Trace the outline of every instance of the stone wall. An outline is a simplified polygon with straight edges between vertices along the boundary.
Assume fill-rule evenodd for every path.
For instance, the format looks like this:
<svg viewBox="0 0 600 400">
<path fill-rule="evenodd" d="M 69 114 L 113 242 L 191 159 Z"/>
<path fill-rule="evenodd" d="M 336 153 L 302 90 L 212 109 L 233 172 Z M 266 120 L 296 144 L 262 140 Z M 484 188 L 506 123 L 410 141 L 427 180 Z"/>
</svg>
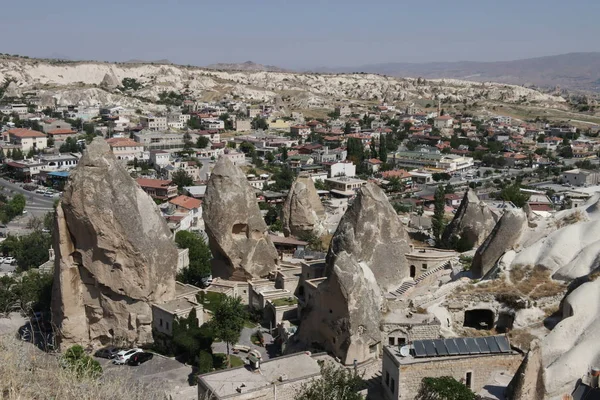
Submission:
<svg viewBox="0 0 600 400">
<path fill-rule="evenodd" d="M 434 377 L 451 376 L 457 380 L 464 382 L 467 373 L 471 372 L 471 389 L 476 393 L 492 380 L 492 374 L 504 371 L 512 376 L 516 371 L 522 360 L 522 356 L 518 353 L 441 358 L 400 364 L 393 355 L 389 354 L 387 347 L 384 351 L 382 378 L 383 391 L 387 400 L 412 399 L 416 397 L 423 377 Z M 391 387 L 391 378 L 395 384 L 393 395 Z M 386 386 L 386 379 L 389 383 Z"/>
<path fill-rule="evenodd" d="M 403 324 L 386 323 L 382 325 L 383 341 L 383 345 L 397 345 L 402 342 L 398 339 L 404 339 L 404 343 L 407 344 L 415 340 L 434 339 L 440 338 L 440 325 L 438 321 L 437 323 L 423 324 L 418 325 L 416 324 L 411 325 Z M 390 338 L 394 338 L 394 343 L 390 342 Z"/>
<path fill-rule="evenodd" d="M 239 400 L 253 400 L 257 399 L 262 400 L 294 400 L 296 397 L 303 384 L 308 382 L 320 376 L 320 373 L 316 376 L 282 382 L 276 382 L 275 384 L 251 391 L 243 392 L 222 397 L 207 393 L 206 389 L 200 380 L 198 387 L 198 399 L 203 400 L 232 399 Z"/>
</svg>

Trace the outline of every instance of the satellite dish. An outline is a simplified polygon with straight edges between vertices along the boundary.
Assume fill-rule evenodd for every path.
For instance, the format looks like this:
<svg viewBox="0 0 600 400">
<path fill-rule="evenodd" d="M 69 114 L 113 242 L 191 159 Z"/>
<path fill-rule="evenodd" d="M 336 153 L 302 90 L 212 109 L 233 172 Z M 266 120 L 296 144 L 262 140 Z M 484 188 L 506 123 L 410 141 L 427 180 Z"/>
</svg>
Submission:
<svg viewBox="0 0 600 400">
<path fill-rule="evenodd" d="M 406 357 L 410 355 L 410 347 L 411 346 L 407 345 L 400 348 L 400 354 L 402 357 Z"/>
</svg>

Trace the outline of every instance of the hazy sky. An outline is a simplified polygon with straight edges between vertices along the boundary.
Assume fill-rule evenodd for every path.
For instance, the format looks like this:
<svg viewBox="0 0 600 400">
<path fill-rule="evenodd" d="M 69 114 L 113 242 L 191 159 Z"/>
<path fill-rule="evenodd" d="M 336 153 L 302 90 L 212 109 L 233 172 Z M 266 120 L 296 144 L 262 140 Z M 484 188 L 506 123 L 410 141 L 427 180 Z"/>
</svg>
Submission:
<svg viewBox="0 0 600 400">
<path fill-rule="evenodd" d="M 29 0 L 4 2 L 0 8 L 2 12 L 0 52 L 33 56 L 63 55 L 78 59 L 117 60 L 141 59 L 148 60 L 166 59 L 181 64 L 204 65 L 219 62 L 242 62 L 247 60 L 290 68 L 306 68 L 322 66 L 358 66 L 372 63 L 476 60 L 481 61 L 507 60 L 572 52 L 600 50 L 600 0 L 477 0 L 436 0 L 422 1 L 388 0 L 363 1 L 353 0 L 292 1 L 280 0 L 94 0 Z"/>
</svg>

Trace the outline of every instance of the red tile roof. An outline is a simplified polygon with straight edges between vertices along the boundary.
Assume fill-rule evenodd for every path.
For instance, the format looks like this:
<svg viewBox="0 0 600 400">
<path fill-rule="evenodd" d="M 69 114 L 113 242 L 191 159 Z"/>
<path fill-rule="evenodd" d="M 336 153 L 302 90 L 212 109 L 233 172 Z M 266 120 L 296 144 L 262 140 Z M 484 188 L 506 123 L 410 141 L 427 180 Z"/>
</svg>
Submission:
<svg viewBox="0 0 600 400">
<path fill-rule="evenodd" d="M 382 162 L 380 160 L 373 158 L 366 161 L 370 164 L 382 164 Z"/>
<path fill-rule="evenodd" d="M 198 208 L 202 205 L 202 201 L 189 196 L 181 195 L 174 198 L 169 201 L 170 203 L 182 208 L 188 209 L 189 210 Z"/>
<path fill-rule="evenodd" d="M 400 178 L 401 179 L 405 178 L 409 178 L 412 176 L 405 170 L 388 170 L 390 171 L 385 171 L 381 174 L 384 179 L 388 179 L 394 177 Z"/>
<path fill-rule="evenodd" d="M 171 180 L 147 179 L 149 178 L 140 178 L 136 179 L 137 182 L 141 187 L 156 188 L 156 189 L 165 188 L 169 186 L 173 186 Z"/>
<path fill-rule="evenodd" d="M 10 135 L 15 136 L 21 138 L 42 137 L 47 137 L 44 133 L 34 130 L 22 128 L 14 128 L 7 131 Z"/>
<path fill-rule="evenodd" d="M 143 146 L 139 143 L 134 141 L 134 140 L 127 138 L 111 138 L 106 140 L 107 143 L 112 147 L 141 147 Z"/>
</svg>

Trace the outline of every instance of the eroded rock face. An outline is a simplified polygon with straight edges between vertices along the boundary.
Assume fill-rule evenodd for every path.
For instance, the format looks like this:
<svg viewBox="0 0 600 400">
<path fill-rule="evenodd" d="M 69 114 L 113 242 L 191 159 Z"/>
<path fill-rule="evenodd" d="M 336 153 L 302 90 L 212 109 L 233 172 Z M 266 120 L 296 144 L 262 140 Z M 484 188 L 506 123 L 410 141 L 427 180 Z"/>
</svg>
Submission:
<svg viewBox="0 0 600 400">
<path fill-rule="evenodd" d="M 474 256 L 471 270 L 475 276 L 480 277 L 484 276 L 493 268 L 500 257 L 507 251 L 512 249 L 528 226 L 528 219 L 525 211 L 519 209 L 506 211 L 500 219 L 490 234 L 477 250 Z"/>
<path fill-rule="evenodd" d="M 409 273 L 405 254 L 410 250 L 407 234 L 396 213 L 383 192 L 376 186 L 370 183 L 360 189 L 357 197 L 342 219 L 332 240 L 326 260 L 326 280 L 320 284 L 310 298 L 300 326 L 299 337 L 306 344 L 319 343 L 332 352 L 346 364 L 365 361 L 373 357 L 372 348 L 381 342 L 380 322 L 383 305 L 382 292 L 400 283 Z"/>
<path fill-rule="evenodd" d="M 600 346 L 597 339 L 600 334 L 600 280 L 595 280 L 581 285 L 566 296 L 562 303 L 563 318 L 541 342 L 538 357 L 540 361 L 521 367 L 530 369 L 529 374 L 517 374 L 511 383 L 515 390 L 515 396 L 510 398 L 517 400 L 532 400 L 552 398 L 560 398 L 565 394 L 570 394 L 573 390 L 578 379 L 586 376 L 590 368 L 600 365 Z"/>
<path fill-rule="evenodd" d="M 321 283 L 315 296 L 311 297 L 306 317 L 301 321 L 300 338 L 307 344 L 317 343 L 337 356 L 346 365 L 352 364 L 355 360 L 362 362 L 373 357 L 369 350 L 371 346 L 376 346 L 381 340 L 381 334 L 379 328 L 381 316 L 382 300 L 381 292 L 372 271 L 364 262 L 359 262 L 350 254 L 343 252 L 337 256 L 326 281 Z"/>
<path fill-rule="evenodd" d="M 363 262 L 372 270 L 378 284 L 386 292 L 389 288 L 399 285 L 403 278 L 409 276 L 409 264 L 404 255 L 410 252 L 408 235 L 403 224 L 382 190 L 371 182 L 359 189 L 356 199 L 343 216 L 332 240 L 328 255 L 328 265 L 334 265 L 335 256 L 344 252 L 352 255 L 359 262 Z"/>
<path fill-rule="evenodd" d="M 213 263 L 213 276 L 237 280 L 244 280 L 265 276 L 276 269 L 278 254 L 268 235 L 268 229 L 259 209 L 254 189 L 250 186 L 244 174 L 227 157 L 221 157 L 213 169 L 211 177 L 208 183 L 204 203 L 203 216 L 211 250 L 214 258 Z"/>
<path fill-rule="evenodd" d="M 61 345 L 68 346 L 76 343 L 95 346 L 117 340 L 138 344 L 151 342 L 152 303 L 161 303 L 174 299 L 177 250 L 171 238 L 171 234 L 155 203 L 137 184 L 116 159 L 103 139 L 97 137 L 88 147 L 71 177 L 57 210 L 54 243 L 55 254 L 54 285 L 52 299 L 53 322 L 59 327 Z"/>
<path fill-rule="evenodd" d="M 479 200 L 475 192 L 469 188 L 465 193 L 462 202 L 450 224 L 446 228 L 442 236 L 442 242 L 450 246 L 460 242 L 462 246 L 460 247 L 472 248 L 481 244 L 493 229 L 496 223 L 497 219 L 496 215 L 491 211 L 487 205 Z"/>
<path fill-rule="evenodd" d="M 104 88 L 111 89 L 117 88 L 120 84 L 119 80 L 117 78 L 112 71 L 110 72 L 105 74 L 100 84 L 100 86 Z"/>
<path fill-rule="evenodd" d="M 287 197 L 282 210 L 283 231 L 285 236 L 293 235 L 300 238 L 310 234 L 319 236 L 324 232 L 323 222 L 325 218 L 325 210 L 321 202 L 313 181 L 310 177 L 298 177 L 294 182 Z"/>
</svg>

